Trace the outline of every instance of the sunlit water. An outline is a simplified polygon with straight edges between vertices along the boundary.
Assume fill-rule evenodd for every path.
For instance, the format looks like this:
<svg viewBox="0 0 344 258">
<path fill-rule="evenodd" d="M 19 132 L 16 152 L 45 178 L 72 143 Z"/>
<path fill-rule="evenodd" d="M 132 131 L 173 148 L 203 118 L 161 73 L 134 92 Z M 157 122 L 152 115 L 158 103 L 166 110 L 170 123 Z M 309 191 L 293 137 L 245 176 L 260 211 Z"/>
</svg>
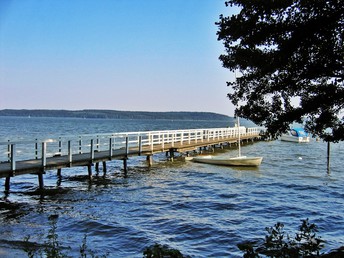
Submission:
<svg viewBox="0 0 344 258">
<path fill-rule="evenodd" d="M 266 233 L 265 227 L 270 227 L 279 222 L 284 223 L 286 232 L 293 236 L 302 220 L 308 218 L 319 227 L 318 235 L 327 241 L 325 250 L 344 246 L 344 170 L 341 160 L 344 156 L 344 143 L 331 144 L 331 169 L 328 175 L 326 165 L 326 143 L 313 140 L 307 144 L 299 144 L 278 141 L 260 142 L 243 145 L 242 150 L 243 154 L 264 156 L 263 164 L 257 169 L 230 168 L 182 161 L 167 162 L 165 154 L 155 155 L 153 166 L 149 168 L 145 162 L 145 157 L 130 158 L 128 162 L 129 168 L 128 177 L 124 177 L 122 169 L 123 165 L 121 161 L 107 162 L 108 171 L 105 177 L 100 173 L 92 182 L 88 181 L 86 168 L 79 167 L 62 170 L 62 181 L 58 182 L 56 171 L 47 171 L 44 177 L 46 187 L 51 190 L 49 195 L 42 196 L 35 194 L 38 182 L 35 175 L 18 176 L 11 179 L 11 192 L 6 198 L 4 193 L 2 199 L 12 204 L 0 209 L 0 257 L 27 256 L 23 249 L 27 242 L 43 248 L 50 231 L 56 226 L 56 239 L 64 254 L 78 257 L 80 253 L 79 249 L 86 235 L 87 246 L 96 255 L 106 255 L 110 257 L 142 257 L 143 249 L 156 243 L 167 245 L 193 257 L 243 257 L 236 244 L 248 240 L 263 240 Z M 231 122 L 207 121 L 112 120 L 32 118 L 0 118 L 0 141 L 56 137 L 60 135 L 172 129 L 227 127 Z M 217 155 L 236 155 L 236 150 L 232 148 L 215 152 Z M 4 180 L 0 179 L 1 185 L 3 190 Z"/>
</svg>

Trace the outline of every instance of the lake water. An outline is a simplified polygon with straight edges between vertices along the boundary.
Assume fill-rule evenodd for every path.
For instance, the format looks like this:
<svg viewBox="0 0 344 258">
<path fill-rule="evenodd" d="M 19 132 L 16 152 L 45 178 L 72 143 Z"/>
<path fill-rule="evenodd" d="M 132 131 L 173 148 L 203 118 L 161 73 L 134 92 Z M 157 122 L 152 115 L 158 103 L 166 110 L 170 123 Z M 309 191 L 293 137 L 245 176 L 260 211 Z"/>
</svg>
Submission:
<svg viewBox="0 0 344 258">
<path fill-rule="evenodd" d="M 27 256 L 23 250 L 27 243 L 43 248 L 45 244 L 54 240 L 64 254 L 79 258 L 81 246 L 86 235 L 87 248 L 95 254 L 110 257 L 142 257 L 143 249 L 156 243 L 168 245 L 192 257 L 243 257 L 236 244 L 248 240 L 264 239 L 266 234 L 265 227 L 271 227 L 278 222 L 284 223 L 286 232 L 293 236 L 302 220 L 307 218 L 319 227 L 318 235 L 327 241 L 324 251 L 344 245 L 344 171 L 343 167 L 344 143 L 331 144 L 331 172 L 327 174 L 326 159 L 327 144 L 313 140 L 308 144 L 285 143 L 278 140 L 243 145 L 242 154 L 264 156 L 262 165 L 256 169 L 222 167 L 177 160 L 171 162 L 166 160 L 165 154 L 153 155 L 154 165 L 148 168 L 144 157 L 130 158 L 128 176 L 124 178 L 121 161 L 107 162 L 108 171 L 104 179 L 101 173 L 90 182 L 87 177 L 87 168 L 77 167 L 62 170 L 62 181 L 57 180 L 56 171 L 47 171 L 44 177 L 46 187 L 51 190 L 48 195 L 42 196 L 35 194 L 38 183 L 35 175 L 18 176 L 11 179 L 11 193 L 7 196 L 2 192 L 0 204 L 0 257 Z M 62 135 L 157 130 L 227 127 L 233 125 L 232 121 L 107 120 L 97 119 L 30 118 L 0 117 L 0 142 L 11 140 L 31 140 L 37 138 L 52 138 Z M 236 155 L 236 149 L 217 150 L 216 155 Z M 4 190 L 4 179 L 0 179 L 1 186 Z"/>
</svg>

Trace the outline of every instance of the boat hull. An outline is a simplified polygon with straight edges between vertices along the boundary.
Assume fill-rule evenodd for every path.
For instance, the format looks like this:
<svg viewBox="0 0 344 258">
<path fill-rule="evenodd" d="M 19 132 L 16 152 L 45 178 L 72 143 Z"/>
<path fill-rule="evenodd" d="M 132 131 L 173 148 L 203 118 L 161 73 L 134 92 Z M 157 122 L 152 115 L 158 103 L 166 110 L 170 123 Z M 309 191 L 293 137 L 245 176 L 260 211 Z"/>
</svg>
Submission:
<svg viewBox="0 0 344 258">
<path fill-rule="evenodd" d="M 261 157 L 248 157 L 244 156 L 232 158 L 225 157 L 205 156 L 199 156 L 193 158 L 193 161 L 201 163 L 211 164 L 215 165 L 232 166 L 259 166 L 261 163 L 263 158 Z"/>
<path fill-rule="evenodd" d="M 300 143 L 309 142 L 310 140 L 310 138 L 307 132 L 302 128 L 291 128 L 287 133 L 283 134 L 282 133 L 281 140 L 283 141 L 296 142 Z"/>
<path fill-rule="evenodd" d="M 282 135 L 281 137 L 281 141 L 297 142 L 301 143 L 305 142 L 309 142 L 310 140 L 310 138 L 308 136 L 304 137 L 298 137 L 290 135 Z"/>
</svg>

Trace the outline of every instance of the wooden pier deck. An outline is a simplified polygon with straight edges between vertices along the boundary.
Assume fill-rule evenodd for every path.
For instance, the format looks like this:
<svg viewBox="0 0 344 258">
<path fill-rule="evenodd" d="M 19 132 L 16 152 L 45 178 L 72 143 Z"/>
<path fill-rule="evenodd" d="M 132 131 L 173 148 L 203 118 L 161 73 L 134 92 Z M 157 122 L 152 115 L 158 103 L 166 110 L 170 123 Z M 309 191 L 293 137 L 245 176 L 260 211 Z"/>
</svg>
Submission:
<svg viewBox="0 0 344 258">
<path fill-rule="evenodd" d="M 163 131 L 134 132 L 92 135 L 85 135 L 74 137 L 60 137 L 57 139 L 52 139 L 40 141 L 12 142 L 11 141 L 0 143 L 0 147 L 4 148 L 7 155 L 1 160 L 0 167 L 0 178 L 6 178 L 5 183 L 5 191 L 9 191 L 10 187 L 10 178 L 16 176 L 27 174 L 37 174 L 40 189 L 44 187 L 43 180 L 43 174 L 49 170 L 57 170 L 58 175 L 61 175 L 61 169 L 79 166 L 87 167 L 89 176 L 92 177 L 92 165 L 103 162 L 103 169 L 106 173 L 106 162 L 112 160 L 123 160 L 124 171 L 127 172 L 127 160 L 132 156 L 147 156 L 147 160 L 151 163 L 152 155 L 156 153 L 167 152 L 172 159 L 175 152 L 185 153 L 205 147 L 237 142 L 239 130 L 238 126 L 233 128 L 198 129 Z M 260 137 L 260 129 L 240 127 L 240 136 L 241 140 L 253 140 Z"/>
</svg>

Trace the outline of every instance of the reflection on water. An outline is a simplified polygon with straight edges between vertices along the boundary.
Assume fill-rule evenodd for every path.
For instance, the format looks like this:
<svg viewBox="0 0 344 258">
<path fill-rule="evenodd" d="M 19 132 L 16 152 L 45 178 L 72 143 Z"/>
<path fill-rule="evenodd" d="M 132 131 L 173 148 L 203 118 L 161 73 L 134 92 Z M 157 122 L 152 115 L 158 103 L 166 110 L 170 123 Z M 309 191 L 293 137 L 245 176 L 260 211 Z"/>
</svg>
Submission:
<svg viewBox="0 0 344 258">
<path fill-rule="evenodd" d="M 331 174 L 326 173 L 326 143 L 312 141 L 308 144 L 299 144 L 277 141 L 246 144 L 242 149 L 242 155 L 258 154 L 264 157 L 262 165 L 258 168 L 239 168 L 215 166 L 179 160 L 167 161 L 164 154 L 153 155 L 153 167 L 148 167 L 144 157 L 134 157 L 128 160 L 128 177 L 124 177 L 122 161 L 112 161 L 107 163 L 107 172 L 104 177 L 102 170 L 89 181 L 86 168 L 79 167 L 62 170 L 62 177 L 58 178 L 55 171 L 48 171 L 44 176 L 46 192 L 37 192 L 37 175 L 29 175 L 11 178 L 11 193 L 0 200 L 0 257 L 24 256 L 25 237 L 30 236 L 29 243 L 41 246 L 47 241 L 47 235 L 51 234 L 52 224 L 51 218 L 56 218 L 54 229 L 62 253 L 79 257 L 80 247 L 87 235 L 87 246 L 97 255 L 107 254 L 111 257 L 142 257 L 143 249 L 156 243 L 180 250 L 183 254 L 198 257 L 241 257 L 242 254 L 235 245 L 241 241 L 263 238 L 266 234 L 265 227 L 271 227 L 277 222 L 284 222 L 286 232 L 294 232 L 302 219 L 308 218 L 320 228 L 319 235 L 327 241 L 326 250 L 344 245 L 344 227 L 343 223 L 344 205 L 342 162 L 344 147 L 342 143 L 332 145 Z M 207 127 L 226 127 L 222 125 L 191 122 L 156 123 L 156 121 L 124 121 L 104 120 L 90 121 L 67 119 L 47 119 L 54 122 L 54 127 L 50 126 L 44 118 L 30 119 L 30 123 L 22 124 L 23 120 L 6 118 L 6 123 L 0 123 L 0 136 L 7 139 L 12 134 L 19 138 L 24 138 L 31 134 L 49 135 L 52 130 L 58 135 L 65 133 L 80 132 L 94 133 L 98 130 L 103 132 L 141 130 L 140 123 L 145 130 L 154 129 L 173 129 Z M 218 151 L 216 155 L 236 156 L 237 150 L 233 147 Z"/>
</svg>

